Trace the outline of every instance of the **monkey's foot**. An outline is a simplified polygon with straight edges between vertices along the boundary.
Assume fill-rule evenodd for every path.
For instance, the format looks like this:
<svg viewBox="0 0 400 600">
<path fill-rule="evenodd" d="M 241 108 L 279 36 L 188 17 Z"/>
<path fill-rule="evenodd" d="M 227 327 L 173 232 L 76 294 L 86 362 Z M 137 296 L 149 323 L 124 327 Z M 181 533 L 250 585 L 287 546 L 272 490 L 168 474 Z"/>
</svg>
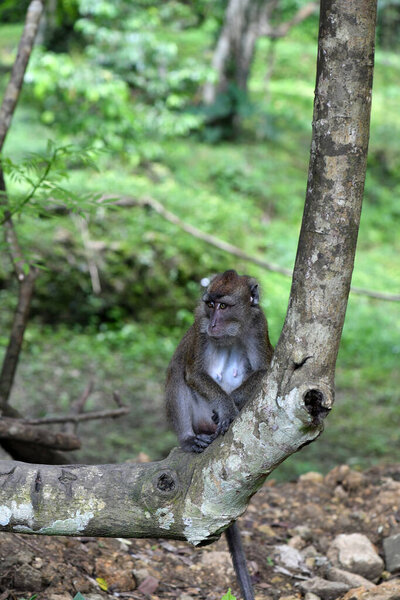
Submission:
<svg viewBox="0 0 400 600">
<path fill-rule="evenodd" d="M 205 434 L 199 434 L 189 438 L 185 440 L 181 443 L 181 447 L 184 451 L 189 452 L 194 452 L 199 453 L 204 451 L 211 443 L 215 438 L 215 434 L 211 435 Z"/>
</svg>

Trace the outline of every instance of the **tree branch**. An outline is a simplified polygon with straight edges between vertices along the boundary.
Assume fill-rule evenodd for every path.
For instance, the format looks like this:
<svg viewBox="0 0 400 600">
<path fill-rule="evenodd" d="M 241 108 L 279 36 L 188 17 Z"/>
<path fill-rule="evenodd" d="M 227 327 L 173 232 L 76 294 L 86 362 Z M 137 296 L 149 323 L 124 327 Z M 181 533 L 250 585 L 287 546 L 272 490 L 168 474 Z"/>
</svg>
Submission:
<svg viewBox="0 0 400 600">
<path fill-rule="evenodd" d="M 87 412 L 88 413 L 71 414 L 56 416 L 52 416 L 34 419 L 26 419 L 25 422 L 31 425 L 54 424 L 59 423 L 78 423 L 91 420 L 96 420 L 108 418 L 116 418 L 128 414 L 130 411 L 129 407 L 121 407 L 121 408 Z"/>
<path fill-rule="evenodd" d="M 41 446 L 49 447 L 54 449 L 70 451 L 79 449 L 81 445 L 79 438 L 75 435 L 58 432 L 52 432 L 44 429 L 40 429 L 29 423 L 29 421 L 23 421 L 19 419 L 12 419 L 3 417 L 0 421 L 0 439 L 8 439 L 37 444 Z"/>
<path fill-rule="evenodd" d="M 365 173 L 368 140 L 376 0 L 322 0 L 313 136 L 307 197 L 287 316 L 269 371 L 256 398 L 246 405 L 224 436 L 216 439 L 201 455 L 175 450 L 163 461 L 156 463 L 59 467 L 0 462 L 0 530 L 28 533 L 136 537 L 164 537 L 187 540 L 196 546 L 211 542 L 246 509 L 249 500 L 272 470 L 291 454 L 317 437 L 323 429 L 323 420 L 333 404 L 333 374 L 352 273 Z"/>
<path fill-rule="evenodd" d="M 34 0 L 29 4 L 24 28 L 19 45 L 16 59 L 13 66 L 10 80 L 6 90 L 0 112 L 0 153 L 3 147 L 20 94 L 26 69 L 32 50 L 44 6 L 42 0 Z"/>
<path fill-rule="evenodd" d="M 36 277 L 36 270 L 32 269 L 24 279 L 20 281 L 18 301 L 10 334 L 9 341 L 3 362 L 0 377 L 0 411 L 4 411 L 8 402 L 16 371 L 22 345 L 24 333 L 28 318 L 31 300 L 34 288 L 34 284 Z"/>
<path fill-rule="evenodd" d="M 15 274 L 19 282 L 19 296 L 17 308 L 14 317 L 9 343 L 3 363 L 0 378 L 0 411 L 4 411 L 7 405 L 17 365 L 29 312 L 29 308 L 37 272 L 36 268 L 26 265 L 18 241 L 10 213 L 6 211 L 4 225 L 6 242 Z M 25 25 L 18 49 L 17 57 L 14 63 L 10 80 L 7 86 L 0 111 L 0 154 L 3 147 L 19 97 L 25 73 L 43 9 L 43 3 L 39 0 L 33 0 L 28 8 Z M 7 195 L 3 172 L 0 165 L 0 203 L 7 206 Z"/>
<path fill-rule="evenodd" d="M 303 21 L 314 13 L 319 9 L 318 3 L 310 2 L 299 8 L 298 12 L 290 20 L 275 27 L 270 24 L 269 21 L 261 22 L 259 26 L 259 35 L 262 36 L 274 39 L 286 36 L 290 29 Z"/>
</svg>

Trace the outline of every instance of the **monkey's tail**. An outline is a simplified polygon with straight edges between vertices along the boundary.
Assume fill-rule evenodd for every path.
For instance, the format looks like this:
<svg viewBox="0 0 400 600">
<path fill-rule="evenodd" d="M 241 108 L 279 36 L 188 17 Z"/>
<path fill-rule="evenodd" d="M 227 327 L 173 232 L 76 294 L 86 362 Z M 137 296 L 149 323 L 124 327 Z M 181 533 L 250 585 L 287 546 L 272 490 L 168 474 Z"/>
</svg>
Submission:
<svg viewBox="0 0 400 600">
<path fill-rule="evenodd" d="M 242 545 L 239 527 L 235 521 L 225 532 L 235 571 L 242 593 L 244 600 L 254 600 L 254 595 L 249 572 L 247 566 L 244 550 Z"/>
</svg>

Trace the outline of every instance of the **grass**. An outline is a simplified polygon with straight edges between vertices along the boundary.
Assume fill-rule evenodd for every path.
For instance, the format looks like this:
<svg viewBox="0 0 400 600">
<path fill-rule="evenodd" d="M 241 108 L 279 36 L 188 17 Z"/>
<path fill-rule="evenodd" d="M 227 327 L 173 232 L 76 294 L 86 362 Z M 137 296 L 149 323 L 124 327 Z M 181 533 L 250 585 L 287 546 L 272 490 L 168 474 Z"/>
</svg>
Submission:
<svg viewBox="0 0 400 600">
<path fill-rule="evenodd" d="M 268 316 L 272 341 L 276 344 L 284 320 L 291 280 L 246 264 L 194 240 L 154 214 L 139 210 L 102 211 L 90 218 L 90 238 L 107 246 L 97 254 L 101 274 L 118 285 L 136 288 L 129 267 L 132 261 L 146 274 L 139 284 L 148 288 L 149 306 L 139 311 L 133 303 L 130 316 L 115 306 L 115 321 L 67 324 L 55 321 L 45 324 L 35 314 L 28 330 L 12 400 L 27 416 L 66 411 L 92 378 L 96 389 L 88 404 L 89 409 L 110 407 L 112 391 L 117 389 L 132 411 L 128 418 L 113 422 L 83 424 L 80 430 L 84 448 L 72 460 L 111 462 L 132 458 L 142 450 L 153 458 L 164 456 L 175 442 L 167 427 L 163 405 L 163 382 L 166 365 L 178 340 L 190 322 L 197 292 L 196 281 L 190 282 L 182 293 L 179 277 L 192 269 L 204 274 L 234 266 L 241 272 L 250 272 L 262 281 L 263 305 Z M 77 168 L 70 172 L 70 185 L 72 189 L 154 197 L 191 224 L 282 266 L 291 267 L 294 261 L 307 176 L 316 46 L 297 32 L 277 44 L 275 73 L 269 85 L 270 105 L 263 106 L 265 59 L 268 43 L 260 44 L 250 88 L 256 105 L 246 125 L 249 131 L 261 122 L 269 126 L 272 135 L 259 139 L 247 134 L 241 142 L 210 145 L 192 137 L 162 142 L 162 156 L 156 163 L 135 169 L 119 155 L 99 157 L 99 173 Z M 337 365 L 337 402 L 320 439 L 283 463 L 276 472 L 277 478 L 287 478 L 310 469 L 324 471 L 343 461 L 360 468 L 379 461 L 399 461 L 400 316 L 399 305 L 351 295 Z M 398 108 L 400 61 L 394 53 L 377 52 L 370 150 L 371 157 L 353 281 L 353 285 L 394 293 L 400 290 L 400 270 L 397 257 L 400 253 L 397 162 L 400 119 Z M 82 244 L 74 223 L 65 216 L 53 220 L 19 221 L 18 228 L 24 248 L 60 268 L 61 278 L 80 276 L 90 291 L 90 282 L 82 254 L 74 264 L 71 257 Z M 52 132 L 43 126 L 33 108 L 22 97 L 5 150 L 14 157 L 41 149 Z M 1 289 L 0 301 L 9 309 L 0 316 L 3 349 L 13 301 L 13 289 Z M 168 265 L 169 289 L 154 298 L 152 286 L 159 275 L 160 264 Z M 0 56 L 3 63 L 12 36 L 1 37 Z M 72 239 L 76 250 L 67 252 L 65 239 Z"/>
</svg>

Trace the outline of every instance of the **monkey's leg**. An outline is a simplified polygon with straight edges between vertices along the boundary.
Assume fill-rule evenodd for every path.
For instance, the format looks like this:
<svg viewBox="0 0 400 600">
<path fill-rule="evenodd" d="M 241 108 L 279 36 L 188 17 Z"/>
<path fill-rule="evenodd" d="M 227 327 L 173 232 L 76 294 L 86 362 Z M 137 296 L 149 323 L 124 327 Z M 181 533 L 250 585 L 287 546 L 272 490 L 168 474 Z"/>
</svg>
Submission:
<svg viewBox="0 0 400 600">
<path fill-rule="evenodd" d="M 175 398 L 173 421 L 181 447 L 185 451 L 199 453 L 204 451 L 215 438 L 214 432 L 215 426 L 210 416 L 210 409 L 207 403 L 196 395 L 189 387 L 183 384 L 179 392 Z"/>
<path fill-rule="evenodd" d="M 242 593 L 244 600 L 254 600 L 254 595 L 250 575 L 247 568 L 245 553 L 242 545 L 239 527 L 235 521 L 225 532 L 235 571 Z"/>
</svg>

